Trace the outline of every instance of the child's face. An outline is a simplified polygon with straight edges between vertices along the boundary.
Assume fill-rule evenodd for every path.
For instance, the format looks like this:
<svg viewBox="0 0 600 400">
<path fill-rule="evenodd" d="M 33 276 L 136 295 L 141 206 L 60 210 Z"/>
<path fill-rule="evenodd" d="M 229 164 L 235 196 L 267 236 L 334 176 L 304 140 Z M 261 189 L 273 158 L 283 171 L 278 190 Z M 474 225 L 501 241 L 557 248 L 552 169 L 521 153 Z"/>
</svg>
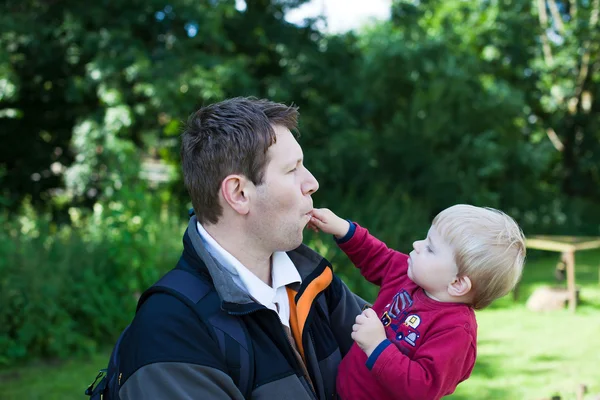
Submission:
<svg viewBox="0 0 600 400">
<path fill-rule="evenodd" d="M 433 226 L 429 229 L 427 237 L 423 240 L 417 241 L 413 243 L 414 250 L 410 252 L 408 264 L 408 277 L 418 285 L 426 290 L 429 294 L 433 295 L 447 292 L 449 284 L 453 282 L 457 275 L 458 271 L 455 261 L 453 249 L 438 232 L 436 228 Z"/>
</svg>

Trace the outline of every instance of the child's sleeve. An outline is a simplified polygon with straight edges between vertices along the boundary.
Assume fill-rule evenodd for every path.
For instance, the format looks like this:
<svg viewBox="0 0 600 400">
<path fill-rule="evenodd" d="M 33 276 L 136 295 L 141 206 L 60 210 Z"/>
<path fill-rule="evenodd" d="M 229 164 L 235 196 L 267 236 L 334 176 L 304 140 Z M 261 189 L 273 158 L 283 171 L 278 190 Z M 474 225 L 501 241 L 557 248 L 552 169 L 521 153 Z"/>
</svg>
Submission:
<svg viewBox="0 0 600 400">
<path fill-rule="evenodd" d="M 387 245 L 370 234 L 367 229 L 355 223 L 351 223 L 351 227 L 347 235 L 340 240 L 336 240 L 339 246 L 346 254 L 355 266 L 360 270 L 362 275 L 370 282 L 380 287 L 389 271 L 393 271 L 398 275 L 405 274 L 407 269 L 407 256 L 397 251 L 388 248 Z"/>
<path fill-rule="evenodd" d="M 412 360 L 387 339 L 379 345 L 367 360 L 367 367 L 379 383 L 397 397 L 405 399 L 438 399 L 453 392 L 459 383 L 468 378 L 474 366 L 476 355 L 476 350 L 473 337 L 461 326 L 438 333 L 429 338 L 419 347 Z"/>
</svg>

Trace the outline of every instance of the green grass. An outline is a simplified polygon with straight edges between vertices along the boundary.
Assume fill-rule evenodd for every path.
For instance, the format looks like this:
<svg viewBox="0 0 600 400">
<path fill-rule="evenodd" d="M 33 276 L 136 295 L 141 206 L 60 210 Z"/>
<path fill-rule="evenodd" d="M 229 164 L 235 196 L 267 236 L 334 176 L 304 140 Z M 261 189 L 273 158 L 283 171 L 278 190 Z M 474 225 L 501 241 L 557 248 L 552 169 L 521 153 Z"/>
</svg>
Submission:
<svg viewBox="0 0 600 400">
<path fill-rule="evenodd" d="M 0 371 L 0 399 L 7 400 L 72 400 L 84 400 L 89 398 L 84 395 L 85 388 L 93 381 L 100 368 L 106 368 L 110 353 L 110 349 L 90 357 L 74 359 L 63 362 L 37 362 L 26 366 Z"/>
<path fill-rule="evenodd" d="M 600 285 L 599 281 L 600 253 L 589 251 L 576 254 L 576 282 L 581 289 L 580 296 L 582 301 L 575 314 L 562 310 L 543 313 L 534 313 L 525 308 L 526 299 L 536 287 L 543 285 L 554 285 L 553 272 L 558 257 L 558 253 L 545 253 L 543 257 L 527 262 L 517 304 L 508 296 L 499 300 L 490 308 L 477 313 L 479 329 L 478 336 L 478 357 L 472 376 L 458 387 L 454 394 L 447 398 L 452 400 L 475 399 L 538 399 L 549 398 L 554 395 L 560 395 L 562 399 L 576 399 L 576 392 L 580 384 L 586 384 L 589 390 L 588 399 L 600 394 Z"/>
<path fill-rule="evenodd" d="M 520 290 L 520 300 L 514 303 L 511 295 L 499 300 L 491 308 L 478 312 L 479 333 L 478 340 L 478 359 L 471 378 L 459 386 L 454 394 L 448 398 L 453 400 L 476 399 L 517 399 L 534 400 L 559 395 L 564 399 L 577 399 L 575 394 L 579 384 L 587 384 L 590 392 L 585 399 L 591 399 L 600 392 L 600 286 L 599 282 L 600 252 L 590 252 L 577 253 L 577 283 L 581 288 L 582 303 L 575 314 L 563 310 L 545 313 L 534 313 L 527 310 L 524 305 L 529 294 L 540 285 L 553 284 L 553 269 L 558 257 L 556 253 L 534 253 L 527 264 Z M 0 371 L 0 399 L 39 400 L 67 399 L 84 400 L 83 390 L 92 381 L 99 368 L 105 367 L 110 351 L 105 351 L 86 359 L 74 359 L 60 363 L 34 363 L 26 366 Z"/>
</svg>

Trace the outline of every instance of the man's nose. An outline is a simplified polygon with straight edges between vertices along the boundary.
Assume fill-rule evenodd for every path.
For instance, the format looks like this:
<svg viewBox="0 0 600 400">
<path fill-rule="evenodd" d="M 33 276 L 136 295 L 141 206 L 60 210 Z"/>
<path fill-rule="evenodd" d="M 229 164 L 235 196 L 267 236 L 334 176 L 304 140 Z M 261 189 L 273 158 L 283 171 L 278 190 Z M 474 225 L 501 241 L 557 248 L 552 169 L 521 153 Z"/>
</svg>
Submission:
<svg viewBox="0 0 600 400">
<path fill-rule="evenodd" d="M 311 195 L 318 190 L 319 186 L 319 184 L 315 177 L 312 174 L 307 168 L 306 171 L 307 176 L 306 176 L 304 184 L 302 186 L 303 194 L 306 195 Z"/>
</svg>

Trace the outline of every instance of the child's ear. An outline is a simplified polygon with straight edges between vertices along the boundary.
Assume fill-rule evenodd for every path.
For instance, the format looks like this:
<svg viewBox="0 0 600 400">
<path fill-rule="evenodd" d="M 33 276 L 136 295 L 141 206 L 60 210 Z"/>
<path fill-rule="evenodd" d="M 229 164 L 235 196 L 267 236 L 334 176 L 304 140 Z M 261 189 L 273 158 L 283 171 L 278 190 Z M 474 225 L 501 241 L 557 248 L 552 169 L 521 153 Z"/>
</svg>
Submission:
<svg viewBox="0 0 600 400">
<path fill-rule="evenodd" d="M 471 291 L 472 285 L 470 278 L 468 276 L 464 276 L 460 277 L 458 276 L 448 285 L 448 293 L 452 296 L 457 297 L 461 297 L 466 295 Z"/>
</svg>

